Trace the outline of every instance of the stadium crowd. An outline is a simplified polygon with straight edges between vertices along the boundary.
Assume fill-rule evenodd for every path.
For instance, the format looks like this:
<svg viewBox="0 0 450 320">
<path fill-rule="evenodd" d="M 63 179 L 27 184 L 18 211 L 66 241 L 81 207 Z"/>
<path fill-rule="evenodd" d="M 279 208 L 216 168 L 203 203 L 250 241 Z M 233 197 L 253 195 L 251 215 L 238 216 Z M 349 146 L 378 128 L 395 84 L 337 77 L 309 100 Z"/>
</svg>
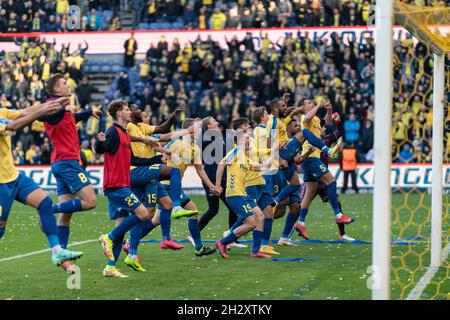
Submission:
<svg viewBox="0 0 450 320">
<path fill-rule="evenodd" d="M 25 1 L 1 0 L 0 5 L 0 32 L 37 32 L 118 30 L 122 29 L 120 12 L 131 12 L 133 17 L 133 29 L 196 29 L 255 28 L 309 26 L 349 26 L 366 25 L 372 13 L 373 0 L 243 0 L 239 1 L 223 0 L 167 0 L 163 1 L 149 0 L 32 0 Z M 408 0 L 407 2 L 420 5 L 441 6 L 449 5 L 449 0 Z M 79 6 L 79 10 L 68 12 L 71 5 Z M 73 24 L 77 16 L 79 25 Z"/>
<path fill-rule="evenodd" d="M 372 38 L 346 43 L 334 35 L 329 45 L 320 40 L 312 41 L 306 37 L 290 34 L 273 44 L 264 33 L 260 34 L 262 47 L 255 50 L 255 44 L 250 35 L 242 41 L 227 39 L 228 48 L 222 48 L 209 38 L 205 40 L 198 39 L 189 45 L 181 47 L 176 41 L 170 44 L 162 37 L 159 43 L 150 44 L 144 60 L 135 61 L 134 55 L 126 62 L 126 66 L 119 74 L 113 86 L 113 93 L 106 98 L 127 97 L 152 114 L 152 123 L 162 123 L 178 105 L 187 105 L 186 117 L 204 117 L 215 114 L 224 127 L 228 127 L 232 120 L 242 116 L 251 119 L 254 109 L 287 91 L 296 96 L 300 95 L 313 99 L 323 96 L 329 97 L 336 111 L 342 115 L 342 129 L 346 143 L 353 143 L 357 148 L 359 162 L 371 162 L 373 158 L 374 75 L 374 44 Z M 25 108 L 45 99 L 44 83 L 52 72 L 63 73 L 76 94 L 73 102 L 80 108 L 95 107 L 90 95 L 97 89 L 89 83 L 89 75 L 82 70 L 86 59 L 87 45 L 71 48 L 70 44 L 57 51 L 54 43 L 45 41 L 37 42 L 24 38 L 16 41 L 20 51 L 13 53 L 0 53 L 0 107 L 17 109 Z M 432 107 L 431 84 L 432 60 L 425 46 L 419 44 L 415 46 L 411 38 L 395 42 L 395 65 L 393 137 L 394 141 L 393 160 L 399 162 L 429 162 L 431 157 Z M 44 132 L 43 124 L 37 121 L 14 136 L 14 158 L 17 164 L 48 164 L 52 146 Z M 103 161 L 92 151 L 94 134 L 105 124 L 93 118 L 79 125 L 83 153 L 88 163 L 97 163 Z M 450 119 L 447 111 L 445 135 L 447 140 L 445 160 L 450 159 Z M 4 8 L 20 6 L 18 1 L 1 1 L 2 12 L 11 13 Z M 21 4 L 33 8 L 35 2 L 44 5 L 54 1 L 28 1 Z M 91 1 L 88 5 L 104 3 L 108 6 L 109 1 Z M 294 3 L 313 3 L 314 1 L 290 1 Z M 108 98 L 101 105 L 108 103 Z"/>
<path fill-rule="evenodd" d="M 168 45 L 163 36 L 158 44 L 150 44 L 145 59 L 132 68 L 127 68 L 120 72 L 117 83 L 113 87 L 116 97 L 128 97 L 153 115 L 152 122 L 157 123 L 165 120 L 176 105 L 186 104 L 188 117 L 203 117 L 215 115 L 225 128 L 233 120 L 240 117 L 252 118 L 253 111 L 260 105 L 268 105 L 268 101 L 287 92 L 313 99 L 323 96 L 329 97 L 336 111 L 343 115 L 342 128 L 346 144 L 356 144 L 359 162 L 371 162 L 373 157 L 374 77 L 374 40 L 370 37 L 358 42 L 345 43 L 338 37 L 332 36 L 331 46 L 320 40 L 312 41 L 302 35 L 290 35 L 274 44 L 261 32 L 262 44 L 261 50 L 255 50 L 254 43 L 249 37 L 240 42 L 235 39 L 227 39 L 228 47 L 222 50 L 211 38 L 203 41 L 198 39 L 189 46 L 182 48 L 176 41 Z M 432 107 L 431 86 L 432 60 L 423 44 L 414 45 L 411 37 L 395 43 L 394 121 L 393 132 L 395 150 L 393 150 L 394 160 L 400 162 L 426 162 L 430 160 L 432 121 Z M 447 126 L 446 132 L 448 144 L 450 131 Z M 450 117 L 446 123 L 450 126 Z"/>
</svg>

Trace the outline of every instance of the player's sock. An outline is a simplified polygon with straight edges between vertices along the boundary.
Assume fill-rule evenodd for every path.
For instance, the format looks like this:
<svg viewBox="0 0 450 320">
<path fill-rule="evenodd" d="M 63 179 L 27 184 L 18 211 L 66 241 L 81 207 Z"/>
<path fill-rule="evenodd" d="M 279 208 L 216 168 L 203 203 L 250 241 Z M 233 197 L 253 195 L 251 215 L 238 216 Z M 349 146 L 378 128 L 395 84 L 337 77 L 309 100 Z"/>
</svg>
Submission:
<svg viewBox="0 0 450 320">
<path fill-rule="evenodd" d="M 198 226 L 198 220 L 195 218 L 190 218 L 189 217 L 188 222 L 189 231 L 192 237 L 195 244 L 195 250 L 200 250 L 202 246 L 202 244 L 200 232 Z"/>
<path fill-rule="evenodd" d="M 282 237 L 287 238 L 288 238 L 290 233 L 294 226 L 296 221 L 297 221 L 297 217 L 295 214 L 291 213 L 289 213 L 286 218 L 286 220 L 284 228 L 282 233 Z"/>
<path fill-rule="evenodd" d="M 302 223 L 304 223 L 305 222 L 308 211 L 308 208 L 301 208 L 300 211 L 300 213 L 298 221 Z"/>
<path fill-rule="evenodd" d="M 341 213 L 340 207 L 339 206 L 339 202 L 337 196 L 336 185 L 336 181 L 334 181 L 328 185 L 327 188 L 328 196 L 330 204 L 332 207 L 335 215 L 337 215 Z"/>
<path fill-rule="evenodd" d="M 49 244 L 52 249 L 52 255 L 62 249 L 59 243 L 58 233 L 56 221 L 55 217 L 52 211 L 52 201 L 48 196 L 38 205 L 38 212 L 42 228 L 42 230 L 47 237 Z"/>
<path fill-rule="evenodd" d="M 0 227 L 0 240 L 2 238 L 5 232 L 5 228 L 4 227 Z"/>
<path fill-rule="evenodd" d="M 53 205 L 52 209 L 54 214 L 55 213 L 71 213 L 83 210 L 81 200 L 77 198 L 75 199 L 74 199 L 63 202 Z"/>
<path fill-rule="evenodd" d="M 181 201 L 180 200 L 182 188 L 181 185 L 181 173 L 179 169 L 177 168 L 173 168 L 172 166 L 170 173 L 170 193 L 173 204 L 174 209 L 178 209 L 180 206 Z"/>
<path fill-rule="evenodd" d="M 302 132 L 303 135 L 308 142 L 313 146 L 325 152 L 326 153 L 328 153 L 329 149 L 322 140 L 314 135 L 311 131 L 307 129 L 303 129 Z"/>
<path fill-rule="evenodd" d="M 222 244 L 226 245 L 233 242 L 233 241 L 237 240 L 237 236 L 233 233 L 235 232 L 230 232 L 227 236 L 220 240 L 222 243 Z"/>
<path fill-rule="evenodd" d="M 155 228 L 155 226 L 151 220 L 145 220 L 142 229 L 141 239 L 142 239 Z"/>
<path fill-rule="evenodd" d="M 169 210 L 161 209 L 160 216 L 160 220 L 162 235 L 162 240 L 165 241 L 170 240 L 171 219 L 171 210 Z"/>
<path fill-rule="evenodd" d="M 110 266 L 116 266 L 118 259 L 119 259 L 122 248 L 123 238 L 124 240 L 124 235 L 121 235 L 114 241 L 113 250 L 114 261 L 112 261 L 108 259 L 107 265 Z"/>
<path fill-rule="evenodd" d="M 130 247 L 129 254 L 132 255 L 136 255 L 137 253 L 139 243 L 142 237 L 142 232 L 144 224 L 144 222 L 149 221 L 147 220 L 140 222 L 131 228 L 130 232 L 130 236 L 129 243 Z"/>
<path fill-rule="evenodd" d="M 256 230 L 253 230 L 253 242 L 252 253 L 256 253 L 259 252 L 260 248 L 261 248 L 261 244 L 263 235 L 263 231 L 258 230 L 254 229 Z"/>
<path fill-rule="evenodd" d="M 68 226 L 57 226 L 58 235 L 59 241 L 60 244 L 63 249 L 67 249 L 67 247 L 70 231 L 70 227 Z"/>
<path fill-rule="evenodd" d="M 123 237 L 127 231 L 131 230 L 132 227 L 141 222 L 140 218 L 136 215 L 132 214 L 128 216 L 118 225 L 108 234 L 109 238 L 115 242 L 116 242 L 116 240 Z"/>
<path fill-rule="evenodd" d="M 262 244 L 263 246 L 267 246 L 269 243 L 270 238 L 272 230 L 273 220 L 272 218 L 265 218 L 264 223 L 264 229 L 262 239 Z"/>
<path fill-rule="evenodd" d="M 283 187 L 279 194 L 274 199 L 276 203 L 278 203 L 282 201 L 282 200 L 286 198 L 290 195 L 299 192 L 301 186 L 299 185 L 288 185 L 284 187 Z"/>
</svg>

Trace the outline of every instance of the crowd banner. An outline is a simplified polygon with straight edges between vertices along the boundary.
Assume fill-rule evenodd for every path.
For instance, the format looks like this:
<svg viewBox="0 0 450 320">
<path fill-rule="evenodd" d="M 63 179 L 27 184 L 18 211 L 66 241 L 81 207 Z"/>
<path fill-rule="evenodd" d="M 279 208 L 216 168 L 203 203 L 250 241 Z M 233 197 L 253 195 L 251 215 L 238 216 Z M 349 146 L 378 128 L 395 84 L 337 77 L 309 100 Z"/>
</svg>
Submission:
<svg viewBox="0 0 450 320">
<path fill-rule="evenodd" d="M 262 43 L 261 34 L 268 37 L 275 45 L 280 38 L 284 38 L 289 32 L 293 38 L 297 38 L 299 34 L 307 37 L 312 40 L 320 39 L 330 44 L 331 35 L 335 34 L 342 37 L 345 44 L 351 39 L 359 43 L 366 37 L 371 36 L 375 37 L 375 26 L 360 26 L 358 27 L 300 27 L 286 28 L 252 29 L 198 30 L 157 30 L 135 31 L 133 32 L 138 45 L 137 54 L 145 54 L 151 43 L 157 44 L 162 35 L 165 37 L 170 51 L 172 42 L 175 38 L 179 41 L 181 48 L 200 37 L 201 40 L 206 40 L 210 37 L 213 41 L 217 41 L 221 47 L 227 48 L 226 37 L 230 40 L 235 35 L 239 41 L 244 39 L 249 32 L 257 51 L 261 47 Z M 13 37 L 20 37 L 24 36 L 33 37 L 37 37 L 48 42 L 56 41 L 56 49 L 60 49 L 62 43 L 66 44 L 70 42 L 71 48 L 76 48 L 78 44 L 84 45 L 85 41 L 89 44 L 88 54 L 124 54 L 124 42 L 130 37 L 131 31 L 123 31 L 83 32 L 30 33 L 7 34 L 9 33 L 0 34 L 0 51 L 12 52 L 20 50 L 18 46 L 14 44 Z M 404 39 L 408 33 L 405 29 L 399 26 L 395 26 L 393 35 L 396 40 Z M 450 25 L 439 25 L 437 27 L 443 35 L 450 33 Z"/>
<path fill-rule="evenodd" d="M 431 164 L 393 164 L 391 170 L 391 182 L 393 188 L 408 189 L 413 188 L 426 189 L 431 188 L 432 176 L 432 168 Z M 18 166 L 18 170 L 22 172 L 32 179 L 45 190 L 56 190 L 56 182 L 52 174 L 49 166 L 37 166 Z M 357 183 L 359 188 L 372 190 L 373 186 L 374 169 L 372 164 L 359 164 L 357 168 Z M 183 188 L 187 191 L 196 191 L 203 189 L 201 181 L 197 175 L 194 167 L 191 164 L 187 169 L 183 178 Z M 89 178 L 94 189 L 101 190 L 103 183 L 103 166 L 94 165 L 88 167 L 86 171 Z M 343 173 L 339 165 L 332 164 L 328 167 L 336 178 L 338 188 L 341 188 L 343 184 Z M 450 189 L 450 164 L 444 164 L 443 181 L 444 187 L 448 192 Z M 349 178 L 349 185 L 351 183 Z"/>
</svg>

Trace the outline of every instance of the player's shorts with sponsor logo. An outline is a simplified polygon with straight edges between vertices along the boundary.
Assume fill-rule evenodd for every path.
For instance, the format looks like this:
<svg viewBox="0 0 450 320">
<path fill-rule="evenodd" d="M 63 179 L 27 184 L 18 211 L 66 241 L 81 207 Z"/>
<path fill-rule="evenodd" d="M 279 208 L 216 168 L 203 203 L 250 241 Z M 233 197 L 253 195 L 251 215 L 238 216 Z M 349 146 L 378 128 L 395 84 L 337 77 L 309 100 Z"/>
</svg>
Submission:
<svg viewBox="0 0 450 320">
<path fill-rule="evenodd" d="M 62 160 L 51 164 L 51 169 L 52 173 L 55 178 L 57 184 L 57 188 L 56 192 L 58 196 L 66 194 L 74 194 L 83 188 L 91 184 L 86 172 L 83 169 L 80 164 L 77 160 Z"/>
</svg>

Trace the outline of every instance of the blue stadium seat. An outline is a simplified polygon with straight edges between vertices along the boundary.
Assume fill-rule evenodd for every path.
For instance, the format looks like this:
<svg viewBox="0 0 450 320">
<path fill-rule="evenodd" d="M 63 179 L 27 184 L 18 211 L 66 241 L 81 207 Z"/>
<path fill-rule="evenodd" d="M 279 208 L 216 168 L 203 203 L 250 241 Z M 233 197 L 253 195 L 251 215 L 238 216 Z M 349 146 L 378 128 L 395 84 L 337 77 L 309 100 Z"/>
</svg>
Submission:
<svg viewBox="0 0 450 320">
<path fill-rule="evenodd" d="M 116 73 L 120 72 L 121 68 L 121 67 L 120 65 L 114 64 L 112 67 L 112 71 Z"/>
<path fill-rule="evenodd" d="M 167 22 L 163 23 L 161 23 L 161 29 L 164 30 L 168 30 L 172 29 L 172 24 Z"/>
<path fill-rule="evenodd" d="M 172 23 L 172 28 L 175 29 L 182 29 L 184 28 L 184 24 L 181 22 L 176 22 Z"/>
<path fill-rule="evenodd" d="M 91 71 L 92 73 L 96 73 L 100 72 L 100 66 L 96 65 L 94 65 L 91 67 Z"/>
<path fill-rule="evenodd" d="M 112 71 L 112 69 L 111 65 L 103 65 L 100 70 L 102 71 L 100 72 L 108 73 Z"/>
</svg>

